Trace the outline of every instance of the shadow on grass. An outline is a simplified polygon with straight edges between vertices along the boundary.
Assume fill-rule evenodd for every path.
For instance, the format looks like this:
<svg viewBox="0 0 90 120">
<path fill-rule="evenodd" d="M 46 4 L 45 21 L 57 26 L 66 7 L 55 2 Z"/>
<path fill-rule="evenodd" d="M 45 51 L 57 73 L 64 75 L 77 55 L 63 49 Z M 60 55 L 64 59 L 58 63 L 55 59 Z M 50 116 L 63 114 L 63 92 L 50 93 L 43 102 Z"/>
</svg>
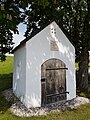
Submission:
<svg viewBox="0 0 90 120">
<path fill-rule="evenodd" d="M 4 90 L 12 87 L 12 78 L 13 74 L 11 73 L 9 74 L 0 74 L 0 92 Z"/>
<path fill-rule="evenodd" d="M 8 89 L 12 87 L 12 78 L 13 74 L 11 73 L 9 74 L 0 74 L 0 114 L 2 114 L 6 112 L 10 107 L 11 103 L 8 102 L 4 97 L 2 93 L 2 91 L 5 91 L 3 90 Z"/>
<path fill-rule="evenodd" d="M 6 100 L 1 92 L 0 93 L 0 114 L 3 114 L 10 108 L 11 104 L 12 103 L 10 103 Z"/>
</svg>

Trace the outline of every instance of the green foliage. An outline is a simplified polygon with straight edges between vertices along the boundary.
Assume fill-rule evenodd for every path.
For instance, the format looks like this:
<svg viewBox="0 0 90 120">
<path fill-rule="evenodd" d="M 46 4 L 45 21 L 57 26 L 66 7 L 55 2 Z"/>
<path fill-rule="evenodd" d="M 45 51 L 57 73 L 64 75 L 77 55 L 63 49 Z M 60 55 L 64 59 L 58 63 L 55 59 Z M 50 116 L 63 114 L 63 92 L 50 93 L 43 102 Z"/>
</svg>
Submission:
<svg viewBox="0 0 90 120">
<path fill-rule="evenodd" d="M 47 1 L 43 0 L 42 1 L 41 3 L 41 0 L 38 1 L 39 0 L 33 1 L 29 8 L 30 9 L 25 11 L 25 15 L 27 16 L 27 21 L 24 22 L 27 24 L 27 31 L 25 32 L 25 36 L 27 37 L 29 36 L 38 29 L 42 28 L 45 24 L 46 26 L 46 23 L 51 21 L 51 20 L 55 18 L 59 23 L 62 19 L 64 17 L 62 16 L 63 14 L 63 10 L 61 9 L 63 6 L 62 2 L 63 4 L 63 2 L 67 3 L 65 1 L 61 2 L 60 0 L 50 0 L 52 1 L 46 0 Z"/>
<path fill-rule="evenodd" d="M 13 38 L 11 30 L 12 31 L 15 33 L 18 33 L 18 29 L 17 26 L 20 22 L 24 22 L 27 26 L 27 31 L 26 29 L 25 36 L 27 37 L 33 33 L 36 30 L 40 28 L 46 24 L 47 22 L 52 20 L 53 18 L 57 20 L 61 27 L 65 29 L 69 34 L 70 40 L 74 43 L 76 50 L 76 58 L 78 59 L 82 50 L 85 46 L 89 47 L 88 49 L 90 49 L 90 34 L 89 35 L 90 27 L 90 19 L 89 14 L 90 14 L 89 10 L 90 2 L 85 0 L 76 1 L 68 0 L 9 0 L 11 1 L 5 0 L 1 0 L 0 13 L 0 58 L 1 60 L 5 60 L 5 53 L 10 52 L 11 52 L 13 45 L 13 41 L 12 43 Z M 29 8 L 27 10 L 27 8 L 29 4 Z M 6 30 L 8 31 L 5 31 Z"/>
<path fill-rule="evenodd" d="M 7 53 L 11 53 L 11 52 L 13 48 L 13 35 L 12 33 L 18 34 L 19 33 L 17 25 L 18 27 L 19 23 L 24 22 L 23 20 L 25 20 L 24 11 L 28 6 L 30 4 L 34 4 L 32 3 L 36 1 L 30 0 L 1 0 L 0 3 L 0 59 L 1 61 L 5 61 L 6 59 L 6 58 L 5 54 Z M 48 3 L 44 0 L 40 1 L 42 0 L 37 0 L 39 1 L 36 0 L 37 4 L 43 4 L 45 7 L 47 4 Z"/>
<path fill-rule="evenodd" d="M 13 48 L 13 43 L 14 45 L 13 40 L 13 35 L 12 33 L 18 34 L 18 30 L 17 26 L 21 21 L 22 23 L 22 13 L 20 9 L 19 4 L 20 1 L 17 1 L 17 5 L 14 0 L 1 0 L 0 3 L 0 60 L 3 61 L 4 61 L 6 57 L 5 55 L 6 53 L 10 53 Z"/>
<path fill-rule="evenodd" d="M 9 0 L 11 1 L 5 0 L 6 1 L 1 0 L 0 5 L 1 3 L 0 10 L 1 10 L 0 13 L 0 60 L 4 61 L 5 59 L 5 53 L 9 52 L 10 53 L 13 47 L 13 41 L 12 43 L 13 37 L 11 30 L 12 31 L 15 33 L 18 33 L 17 25 L 21 22 L 23 22 L 27 25 L 27 29 L 25 33 L 25 37 L 32 35 L 32 33 L 41 28 L 48 22 L 49 22 L 53 19 L 55 19 L 61 27 L 61 29 L 64 28 L 67 32 L 71 41 L 74 45 L 76 50 L 76 60 L 80 63 L 79 66 L 79 80 L 81 80 L 78 82 L 80 86 L 85 88 L 82 90 L 87 89 L 88 87 L 88 70 L 87 72 L 88 67 L 88 63 L 83 61 L 88 61 L 88 57 L 87 53 L 90 49 L 90 5 L 90 1 L 88 0 L 79 0 L 75 1 L 69 0 Z M 85 66 L 85 69 L 83 69 L 83 66 Z M 83 76 L 83 73 L 85 77 L 81 77 Z M 81 81 L 82 85 L 80 82 Z M 86 49 L 87 47 L 87 51 Z"/>
<path fill-rule="evenodd" d="M 88 1 L 84 0 L 77 1 L 67 0 L 50 0 L 52 1 L 46 0 L 46 1 L 44 0 L 40 1 L 42 0 L 37 1 L 37 0 L 34 1 L 32 0 L 31 4 L 29 8 L 29 10 L 25 10 L 25 14 L 27 17 L 27 21 L 24 22 L 27 24 L 27 30 L 25 34 L 26 37 L 31 35 L 34 31 L 40 28 L 46 24 L 47 22 L 52 20 L 53 18 L 58 21 L 58 24 L 68 32 L 69 36 L 70 39 L 73 43 L 76 49 L 76 58 L 79 59 L 80 54 L 84 47 L 87 46 L 89 50 L 90 48 L 90 33 L 89 35 L 90 27 L 90 19 L 89 15 L 90 11 L 89 9 L 90 3 Z"/>
</svg>

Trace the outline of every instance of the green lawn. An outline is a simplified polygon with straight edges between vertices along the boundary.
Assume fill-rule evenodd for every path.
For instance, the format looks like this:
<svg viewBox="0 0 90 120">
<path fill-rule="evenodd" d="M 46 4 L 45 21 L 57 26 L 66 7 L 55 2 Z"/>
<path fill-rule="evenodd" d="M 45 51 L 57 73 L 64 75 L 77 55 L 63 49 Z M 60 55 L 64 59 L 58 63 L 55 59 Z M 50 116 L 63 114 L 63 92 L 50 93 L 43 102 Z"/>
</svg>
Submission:
<svg viewBox="0 0 90 120">
<path fill-rule="evenodd" d="M 3 96 L 0 95 L 0 99 L 4 101 L 2 102 L 0 102 L 0 105 L 1 103 L 0 108 L 0 120 L 90 120 L 90 104 L 83 105 L 76 110 L 71 111 L 57 112 L 53 113 L 49 113 L 49 114 L 45 116 L 31 117 L 26 117 L 28 118 L 25 117 L 21 118 L 23 117 L 18 117 L 11 114 L 8 109 L 10 105 L 4 100 Z M 2 105 L 5 105 L 3 106 L 5 107 L 1 106 Z"/>
<path fill-rule="evenodd" d="M 0 91 L 1 91 L 7 88 L 10 88 L 12 84 L 12 79 L 13 65 L 13 57 L 10 56 L 6 58 L 8 59 L 4 62 L 0 62 Z"/>
<path fill-rule="evenodd" d="M 5 62 L 0 62 L 0 74 L 9 74 L 13 72 L 13 56 L 9 56 L 7 57 Z"/>
<path fill-rule="evenodd" d="M 0 62 L 0 120 L 90 120 L 90 104 L 83 105 L 78 108 L 78 109 L 71 111 L 57 112 L 48 114 L 47 116 L 32 117 L 24 118 L 26 117 L 22 118 L 18 117 L 10 113 L 9 108 L 11 104 L 12 103 L 8 103 L 4 98 L 4 97 L 1 92 L 3 90 L 11 87 L 12 85 L 12 79 L 13 63 L 13 57 L 7 57 L 7 61 L 5 62 Z"/>
</svg>

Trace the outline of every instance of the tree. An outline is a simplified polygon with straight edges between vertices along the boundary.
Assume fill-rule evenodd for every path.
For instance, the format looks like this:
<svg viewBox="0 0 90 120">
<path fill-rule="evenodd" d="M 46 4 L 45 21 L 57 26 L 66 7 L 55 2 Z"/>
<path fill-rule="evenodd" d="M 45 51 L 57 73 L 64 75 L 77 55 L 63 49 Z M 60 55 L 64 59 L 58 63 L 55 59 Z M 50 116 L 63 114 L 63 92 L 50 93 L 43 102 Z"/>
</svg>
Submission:
<svg viewBox="0 0 90 120">
<path fill-rule="evenodd" d="M 77 86 L 83 90 L 86 90 L 87 92 L 88 88 L 88 69 L 89 57 L 90 43 L 90 32 L 89 34 L 90 30 L 90 1 L 89 0 L 85 1 L 87 2 L 86 5 L 87 3 L 86 14 L 84 18 L 84 23 L 82 32 L 82 36 L 80 37 L 83 37 L 82 42 L 82 49 L 80 58 L 79 67 L 79 83 L 81 83 Z"/>
<path fill-rule="evenodd" d="M 71 40 L 74 42 L 76 50 L 76 60 L 78 61 L 79 65 L 79 69 L 78 73 L 79 72 L 77 83 L 77 87 L 82 90 L 87 91 L 88 89 L 88 69 L 89 55 L 88 51 L 90 50 L 90 33 L 89 35 L 90 27 L 90 2 L 87 0 L 78 0 L 74 1 L 66 0 L 68 1 L 69 9 L 69 11 L 67 8 L 67 11 L 65 21 L 65 25 L 67 30 L 70 34 Z"/>
<path fill-rule="evenodd" d="M 90 8 L 90 4 L 89 0 L 75 0 L 77 1 L 71 0 L 50 0 L 52 1 L 47 0 L 48 2 L 44 8 L 42 5 L 43 4 L 37 4 L 37 1 L 34 2 L 30 5 L 29 10 L 26 10 L 25 13 L 27 17 L 27 21 L 25 21 L 27 25 L 27 30 L 25 34 L 26 37 L 31 35 L 36 29 L 40 29 L 41 27 L 47 23 L 47 21 L 51 21 L 52 18 L 55 18 L 58 22 L 58 24 L 61 24 L 62 22 L 62 26 L 61 27 L 65 29 L 68 32 L 71 42 L 73 42 L 76 49 L 76 58 L 79 63 L 79 74 L 78 83 L 78 87 L 83 90 L 87 90 L 88 88 L 88 58 L 89 60 L 88 52 L 90 49 L 90 32 L 89 34 L 90 28 Z"/>
<path fill-rule="evenodd" d="M 87 90 L 88 88 L 88 61 L 89 55 L 88 57 L 88 52 L 90 49 L 90 32 L 89 34 L 90 28 L 90 4 L 89 0 L 1 0 L 0 22 L 0 59 L 3 60 L 3 56 L 4 56 L 6 52 L 10 52 L 11 51 L 13 42 L 12 43 L 13 36 L 11 31 L 13 31 L 16 33 L 18 33 L 17 25 L 21 22 L 23 21 L 27 26 L 27 29 L 25 33 L 25 37 L 31 36 L 33 32 L 37 30 L 42 28 L 47 22 L 48 21 L 50 22 L 52 19 L 53 18 L 57 20 L 58 24 L 60 24 L 61 28 L 64 28 L 69 35 L 69 37 L 72 43 L 74 43 L 74 44 L 76 51 L 76 59 L 79 63 L 79 73 L 78 86 L 80 89 Z"/>
<path fill-rule="evenodd" d="M 13 34 L 12 31 L 14 31 L 14 33 L 17 32 L 17 27 L 16 27 L 18 24 L 17 18 L 15 18 L 16 13 L 17 15 L 19 14 L 18 11 L 19 12 L 17 8 L 17 6 L 16 8 L 12 2 L 11 4 L 11 0 L 9 5 L 9 1 L 4 1 L 6 2 L 1 1 L 0 12 L 0 59 L 1 61 L 5 60 L 5 53 L 10 52 L 12 49 L 13 41 L 12 43 L 13 38 Z M 17 9 L 18 12 L 16 12 Z"/>
<path fill-rule="evenodd" d="M 0 3 L 0 60 L 3 61 L 4 61 L 6 57 L 5 56 L 5 55 L 8 51 L 10 53 L 13 48 L 13 33 L 17 34 L 19 33 L 18 28 L 19 27 L 17 27 L 19 23 L 23 21 L 24 18 L 23 17 L 24 7 L 25 9 L 27 5 L 28 6 L 27 0 L 26 1 L 24 4 L 24 0 L 23 1 L 21 0 L 22 1 L 18 0 L 1 0 Z"/>
<path fill-rule="evenodd" d="M 72 37 L 73 38 L 75 38 L 76 44 L 75 44 L 77 56 L 76 56 L 79 63 L 79 76 L 77 82 L 77 87 L 82 90 L 85 91 L 89 90 L 88 89 L 88 66 L 89 58 L 90 42 L 90 37 L 89 33 L 90 29 L 90 17 L 89 19 L 90 9 L 89 11 L 90 7 L 90 2 L 87 0 L 79 0 L 77 1 L 76 1 L 74 6 L 75 8 L 75 12 L 74 16 L 75 14 L 74 21 L 74 26 L 73 28 L 75 29 L 70 30 L 73 32 Z"/>
<path fill-rule="evenodd" d="M 19 33 L 18 28 L 19 27 L 17 27 L 19 23 L 24 22 L 22 21 L 26 18 L 23 16 L 24 11 L 28 6 L 28 4 L 33 4 L 34 1 L 37 1 L 38 4 L 43 4 L 44 7 L 46 5 L 43 3 L 46 3 L 45 0 L 40 1 L 42 0 L 0 0 L 0 60 L 3 61 L 4 61 L 6 57 L 5 55 L 8 51 L 10 53 L 12 51 L 13 47 L 13 31 L 16 35 L 17 34 Z"/>
</svg>

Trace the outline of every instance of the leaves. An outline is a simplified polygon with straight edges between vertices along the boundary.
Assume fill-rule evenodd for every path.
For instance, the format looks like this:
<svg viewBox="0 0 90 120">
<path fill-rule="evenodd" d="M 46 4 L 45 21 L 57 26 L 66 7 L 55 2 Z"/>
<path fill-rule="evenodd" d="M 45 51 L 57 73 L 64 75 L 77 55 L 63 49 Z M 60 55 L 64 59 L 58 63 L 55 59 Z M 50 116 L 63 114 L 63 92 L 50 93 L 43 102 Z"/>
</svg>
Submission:
<svg viewBox="0 0 90 120">
<path fill-rule="evenodd" d="M 90 5 L 88 4 L 90 3 L 85 0 L 79 0 L 75 1 L 69 0 L 4 0 L 4 2 L 1 2 L 1 5 L 0 10 L 1 8 L 0 15 L 0 27 L 2 27 L 4 31 L 8 29 L 9 30 L 13 31 L 13 32 L 18 34 L 18 30 L 17 25 L 22 22 L 23 22 L 27 25 L 27 29 L 25 33 L 26 38 L 27 37 L 32 34 L 35 30 L 42 28 L 47 22 L 53 20 L 51 19 L 56 19 L 61 26 L 63 28 L 68 32 L 71 42 L 73 42 L 75 46 L 76 50 L 76 53 L 80 53 L 83 44 L 83 42 L 85 46 L 88 45 L 89 47 L 90 39 L 90 35 L 89 33 L 90 29 L 89 25 L 90 21 L 88 9 Z M 0 32 L 0 39 L 2 39 L 2 41 L 5 39 L 6 33 L 1 31 Z M 13 37 L 12 38 L 13 40 Z M 2 43 L 3 45 L 3 42 Z"/>
<path fill-rule="evenodd" d="M 16 3 L 12 0 L 8 1 L 7 1 L 3 3 L 2 1 L 1 5 L 0 18 L 0 60 L 3 60 L 1 61 L 5 60 L 5 55 L 7 52 L 10 53 L 13 47 L 13 37 L 12 30 L 14 33 L 18 33 L 18 29 L 17 26 L 22 20 L 21 15 L 20 17 L 21 13 L 21 12 L 17 4 L 14 4 Z M 4 6 L 4 10 L 3 8 Z"/>
</svg>

